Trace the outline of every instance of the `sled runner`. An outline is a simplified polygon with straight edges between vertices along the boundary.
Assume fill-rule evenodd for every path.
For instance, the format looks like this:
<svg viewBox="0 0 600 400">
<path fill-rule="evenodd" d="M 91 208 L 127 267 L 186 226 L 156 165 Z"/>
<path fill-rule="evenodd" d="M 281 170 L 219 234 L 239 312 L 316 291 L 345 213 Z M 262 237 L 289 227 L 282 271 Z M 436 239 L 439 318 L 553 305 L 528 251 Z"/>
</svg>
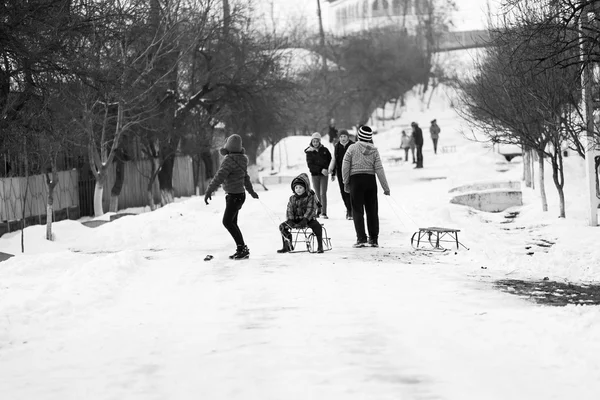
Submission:
<svg viewBox="0 0 600 400">
<path fill-rule="evenodd" d="M 308 226 L 304 228 L 298 228 L 294 227 L 289 229 L 292 236 L 292 242 L 291 240 L 292 249 L 291 253 L 304 252 L 316 253 L 318 245 L 316 236 Z M 332 250 L 331 240 L 328 236 L 326 229 L 321 223 L 323 240 L 323 250 L 326 251 Z M 302 249 L 298 249 L 298 244 L 304 243 L 304 249 L 301 245 Z M 284 237 L 286 241 L 288 240 Z"/>
<path fill-rule="evenodd" d="M 411 236 L 411 244 L 415 249 L 424 250 L 438 251 L 442 252 L 450 249 L 445 247 L 440 243 L 452 243 L 452 247 L 455 243 L 458 250 L 460 245 L 461 246 L 468 250 L 468 248 L 458 241 L 458 235 L 459 229 L 455 229 L 438 227 L 429 227 L 425 228 L 418 228 L 420 229 Z"/>
</svg>

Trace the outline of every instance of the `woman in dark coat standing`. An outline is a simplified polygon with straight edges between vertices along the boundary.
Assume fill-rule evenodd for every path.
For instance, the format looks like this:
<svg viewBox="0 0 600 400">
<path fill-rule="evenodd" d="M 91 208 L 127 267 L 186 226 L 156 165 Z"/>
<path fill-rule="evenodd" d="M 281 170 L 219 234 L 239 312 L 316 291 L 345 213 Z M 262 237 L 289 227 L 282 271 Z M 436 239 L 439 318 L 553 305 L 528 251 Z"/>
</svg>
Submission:
<svg viewBox="0 0 600 400">
<path fill-rule="evenodd" d="M 343 129 L 344 130 L 339 131 L 339 140 L 334 149 L 334 153 L 329 168 L 329 172 L 331 175 L 331 180 L 334 181 L 337 174 L 340 192 L 346 209 L 346 219 L 351 220 L 353 219 L 352 214 L 352 209 L 351 205 L 350 194 L 345 192 L 342 174 L 342 165 L 344 156 L 349 146 L 355 143 L 350 140 L 348 131 Z"/>
<path fill-rule="evenodd" d="M 330 152 L 326 147 L 321 144 L 321 135 L 316 131 L 311 137 L 311 144 L 305 149 L 307 164 L 311 175 L 313 187 L 322 205 L 322 213 L 321 217 L 327 219 L 327 202 L 328 170 L 332 157 Z"/>
</svg>

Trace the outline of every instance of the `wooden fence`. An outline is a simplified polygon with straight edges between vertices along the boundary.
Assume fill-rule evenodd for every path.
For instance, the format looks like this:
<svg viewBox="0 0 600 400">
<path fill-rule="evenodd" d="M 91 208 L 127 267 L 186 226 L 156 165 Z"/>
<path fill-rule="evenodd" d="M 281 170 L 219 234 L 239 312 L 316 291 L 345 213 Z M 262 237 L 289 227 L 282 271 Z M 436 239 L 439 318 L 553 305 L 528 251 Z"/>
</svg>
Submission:
<svg viewBox="0 0 600 400">
<path fill-rule="evenodd" d="M 0 236 L 4 232 L 11 230 L 11 224 L 18 227 L 15 223 L 23 218 L 23 206 L 25 206 L 26 225 L 46 223 L 47 186 L 45 175 L 35 175 L 27 179 L 22 177 L 8 178 L 0 178 L 0 223 L 8 223 L 8 227 L 0 230 Z M 54 220 L 60 220 L 66 218 L 78 218 L 84 215 L 93 215 L 93 193 L 95 185 L 95 179 L 81 177 L 79 171 L 75 170 L 59 171 L 59 181 L 54 193 L 54 205 L 55 215 L 60 212 L 60 217 Z M 124 182 L 119 199 L 119 209 L 147 206 L 147 189 L 151 168 L 150 160 L 126 162 Z M 195 194 L 192 159 L 187 156 L 178 156 L 175 160 L 173 175 L 173 186 L 176 198 L 190 196 Z M 114 164 L 110 167 L 106 186 L 103 195 L 103 202 L 104 212 L 109 209 L 111 187 L 115 180 L 115 168 Z M 155 203 L 160 204 L 159 182 L 155 181 L 152 188 Z M 203 194 L 207 185 L 207 179 L 201 179 L 199 194 Z M 205 178 L 206 174 L 204 164 L 200 164 L 200 176 Z M 220 159 L 214 156 L 213 172 L 218 165 Z M 27 194 L 25 204 L 23 202 L 27 187 Z"/>
<path fill-rule="evenodd" d="M 46 210 L 48 189 L 45 175 L 35 175 L 28 178 L 21 177 L 5 178 L 0 179 L 0 221 L 14 221 L 23 219 L 23 210 L 25 218 L 45 216 Z M 68 171 L 61 171 L 58 173 L 59 179 L 58 185 L 54 188 L 54 209 L 57 210 L 78 208 L 79 205 L 77 191 L 78 173 L 75 169 Z"/>
</svg>

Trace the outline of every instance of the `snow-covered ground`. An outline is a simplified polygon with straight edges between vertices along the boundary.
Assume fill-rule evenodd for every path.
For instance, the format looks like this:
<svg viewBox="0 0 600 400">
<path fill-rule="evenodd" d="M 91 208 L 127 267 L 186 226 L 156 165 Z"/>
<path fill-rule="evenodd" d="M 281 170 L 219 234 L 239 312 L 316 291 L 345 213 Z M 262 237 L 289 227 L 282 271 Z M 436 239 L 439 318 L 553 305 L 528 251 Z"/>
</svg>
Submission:
<svg viewBox="0 0 600 400">
<path fill-rule="evenodd" d="M 277 226 L 283 218 L 290 191 L 288 182 L 258 189 L 260 200 L 246 199 L 239 222 L 251 252 L 250 260 L 232 261 L 226 257 L 234 251 L 233 241 L 221 224 L 225 196 L 219 190 L 208 207 L 200 196 L 182 200 L 154 212 L 125 217 L 92 229 L 74 220 L 55 223 L 55 242 L 44 241 L 44 227 L 34 225 L 25 230 L 25 254 L 20 254 L 20 235 L 11 233 L 0 238 L 0 251 L 18 255 L 0 264 L 0 399 L 439 399 L 474 400 L 597 399 L 600 387 L 600 306 L 546 307 L 494 289 L 494 280 L 508 278 L 590 282 L 600 280 L 600 251 L 597 244 L 598 229 L 586 226 L 583 161 L 567 157 L 567 219 L 559 219 L 556 191 L 548 185 L 550 211 L 542 214 L 538 193 L 523 187 L 524 206 L 510 210 L 521 212 L 513 222 L 505 223 L 504 213 L 490 214 L 449 203 L 449 189 L 469 182 L 493 180 L 520 180 L 522 167 L 518 158 L 508 163 L 492 150 L 462 137 L 463 128 L 440 90 L 427 110 L 417 98 L 410 98 L 400 120 L 379 124 L 374 141 L 381 151 L 391 188 L 391 197 L 380 195 L 381 248 L 352 249 L 355 238 L 352 222 L 347 221 L 336 182 L 329 182 L 329 220 L 324 221 L 334 249 L 323 254 L 276 254 L 281 245 Z M 470 250 L 430 253 L 413 251 L 409 239 L 417 227 L 433 225 L 461 229 L 459 238 Z M 425 133 L 424 169 L 415 171 L 410 163 L 398 162 L 399 131 L 414 121 L 419 122 Z M 285 178 L 306 171 L 303 149 L 309 144 L 309 137 L 291 137 L 278 145 L 276 171 Z M 456 151 L 434 155 L 428 135 L 429 120 L 436 118 L 442 130 L 439 147 L 455 146 Z M 260 160 L 264 176 L 270 173 L 269 148 Z M 534 245 L 540 238 L 556 243 L 548 248 Z M 211 261 L 202 261 L 207 254 L 215 256 Z"/>
</svg>

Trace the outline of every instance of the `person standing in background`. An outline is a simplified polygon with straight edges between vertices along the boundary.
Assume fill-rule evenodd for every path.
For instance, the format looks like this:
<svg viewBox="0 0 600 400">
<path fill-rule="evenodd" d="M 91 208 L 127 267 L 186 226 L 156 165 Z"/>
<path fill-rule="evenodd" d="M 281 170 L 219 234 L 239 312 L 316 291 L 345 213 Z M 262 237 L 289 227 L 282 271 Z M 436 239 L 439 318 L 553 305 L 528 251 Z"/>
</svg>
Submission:
<svg viewBox="0 0 600 400">
<path fill-rule="evenodd" d="M 331 118 L 328 130 L 329 142 L 333 144 L 333 145 L 337 144 L 338 138 L 338 131 L 335 126 L 335 119 Z"/>
<path fill-rule="evenodd" d="M 408 160 L 408 155 L 409 151 L 411 148 L 411 137 L 408 136 L 404 130 L 402 132 L 400 148 L 404 150 L 405 152 L 405 157 L 404 161 L 407 162 Z M 413 163 L 414 161 L 414 143 L 412 147 L 413 153 Z"/>
<path fill-rule="evenodd" d="M 333 157 L 330 163 L 329 172 L 331 176 L 331 180 L 334 181 L 337 174 L 338 182 L 342 199 L 346 208 L 346 219 L 351 220 L 353 219 L 352 214 L 352 209 L 351 205 L 350 194 L 345 192 L 342 174 L 342 165 L 344 156 L 348 148 L 355 142 L 350 141 L 348 131 L 343 129 L 344 130 L 339 131 L 339 142 L 335 145 L 334 150 Z"/>
<path fill-rule="evenodd" d="M 415 121 L 411 123 L 412 131 L 412 136 L 413 136 L 416 148 L 416 164 L 415 168 L 423 168 L 423 157 L 422 150 L 424 142 L 422 130 Z"/>
<path fill-rule="evenodd" d="M 436 119 L 431 120 L 430 132 L 431 138 L 433 142 L 434 154 L 437 154 L 437 147 L 439 136 L 441 130 L 437 123 Z"/>
<path fill-rule="evenodd" d="M 311 143 L 305 150 L 307 163 L 312 179 L 313 186 L 318 198 L 322 205 L 322 218 L 327 219 L 327 197 L 328 175 L 328 170 L 332 157 L 330 152 L 321 142 L 321 137 L 320 133 L 316 132 L 311 136 Z"/>
</svg>

